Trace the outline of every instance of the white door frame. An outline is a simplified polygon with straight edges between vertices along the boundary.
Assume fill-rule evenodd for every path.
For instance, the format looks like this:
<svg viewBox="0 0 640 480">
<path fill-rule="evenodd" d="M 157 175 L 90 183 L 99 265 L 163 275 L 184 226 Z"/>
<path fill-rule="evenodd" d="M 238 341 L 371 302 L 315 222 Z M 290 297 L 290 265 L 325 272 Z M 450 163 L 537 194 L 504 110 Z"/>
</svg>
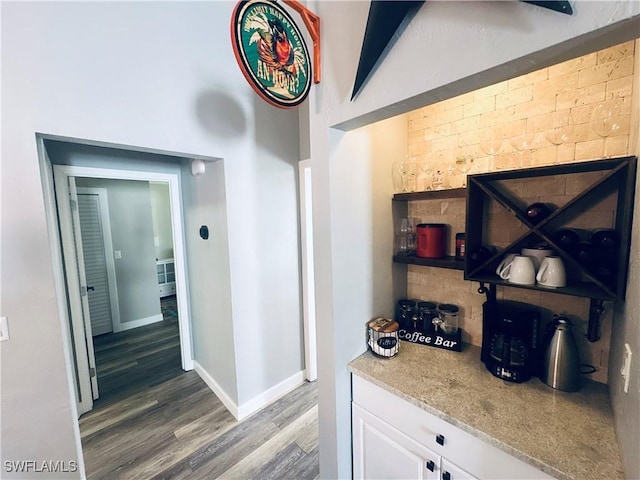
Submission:
<svg viewBox="0 0 640 480">
<path fill-rule="evenodd" d="M 55 292 L 62 335 L 62 344 L 67 375 L 67 381 L 69 396 L 76 399 L 75 403 L 71 401 L 70 414 L 73 419 L 77 419 L 81 414 L 79 398 L 80 394 L 77 371 L 78 367 L 71 354 L 74 347 L 71 336 L 70 317 L 67 306 L 67 297 L 59 229 L 56 207 L 54 181 L 51 161 L 48 156 L 43 136 L 36 134 L 36 141 L 43 194 L 46 219 L 52 262 Z M 85 469 L 79 422 L 72 422 L 74 434 L 76 439 L 76 456 L 78 460 L 78 470 L 84 478 Z"/>
<path fill-rule="evenodd" d="M 317 352 L 316 329 L 314 273 L 313 252 L 313 234 L 311 160 L 304 160 L 299 162 L 299 185 L 300 197 L 299 201 L 300 219 L 301 243 L 302 283 L 303 318 L 304 334 L 305 368 L 305 378 L 310 381 L 317 380 Z"/>
<path fill-rule="evenodd" d="M 178 313 L 181 353 L 181 361 L 183 370 L 188 371 L 194 368 L 191 326 L 187 289 L 186 266 L 182 212 L 182 204 L 179 174 L 134 171 L 102 168 L 57 165 L 53 165 L 55 176 L 68 177 L 82 177 L 163 182 L 169 184 L 170 205 L 173 231 L 173 243 L 176 274 L 176 291 L 178 306 Z M 82 368 L 83 360 L 75 366 L 80 382 L 78 389 L 82 393 L 82 384 L 87 382 L 88 368 Z M 68 215 L 60 214 L 60 229 L 71 228 Z M 61 298 L 58 288 L 58 304 L 67 304 L 66 290 L 63 286 L 64 294 Z M 68 337 L 71 337 L 69 330 L 69 322 L 62 322 Z M 56 278 L 64 278 L 64 271 L 55 273 Z M 73 356 L 70 349 L 65 349 L 66 353 L 73 362 Z M 84 413 L 82 404 L 78 404 L 78 414 Z M 55 205 L 55 199 L 45 197 L 47 202 L 51 202 Z M 61 250 L 57 254 L 62 257 Z M 62 265 L 54 265 L 55 269 Z M 78 357 L 79 360 L 86 357 Z"/>
<path fill-rule="evenodd" d="M 75 188 L 70 188 L 68 176 L 56 175 L 54 170 L 54 185 L 55 197 L 53 202 L 57 207 L 56 222 L 59 226 L 61 244 L 59 253 L 60 263 L 64 266 L 60 274 L 65 285 L 62 298 L 57 290 L 58 304 L 62 303 L 66 306 L 68 301 L 69 312 L 65 311 L 68 321 L 63 323 L 70 339 L 74 355 L 65 351 L 75 368 L 76 394 L 78 416 L 93 409 L 93 401 L 97 396 L 96 382 L 90 374 L 90 369 L 94 366 L 93 345 L 91 337 L 91 327 L 88 315 L 88 304 L 86 296 L 86 282 L 84 278 L 84 266 L 82 262 L 81 243 L 76 250 L 76 233 L 79 237 L 79 229 L 74 228 L 74 224 L 79 225 L 73 218 L 74 213 L 71 208 L 71 193 L 75 194 Z M 75 187 L 75 179 L 71 178 L 72 187 Z M 84 296 L 80 293 L 83 286 L 85 290 Z M 60 226 L 67 225 L 64 229 Z M 71 272 L 68 276 L 65 272 Z M 63 255 L 64 250 L 67 254 Z"/>
<path fill-rule="evenodd" d="M 77 187 L 76 189 L 78 194 L 90 194 L 97 195 L 100 208 L 100 219 L 105 257 L 107 279 L 109 290 L 109 298 L 112 321 L 112 327 L 114 332 L 122 330 L 120 322 L 119 303 L 115 271 L 115 263 L 113 255 L 113 247 L 110 224 L 110 215 L 109 211 L 107 190 L 105 188 L 89 187 Z"/>
</svg>

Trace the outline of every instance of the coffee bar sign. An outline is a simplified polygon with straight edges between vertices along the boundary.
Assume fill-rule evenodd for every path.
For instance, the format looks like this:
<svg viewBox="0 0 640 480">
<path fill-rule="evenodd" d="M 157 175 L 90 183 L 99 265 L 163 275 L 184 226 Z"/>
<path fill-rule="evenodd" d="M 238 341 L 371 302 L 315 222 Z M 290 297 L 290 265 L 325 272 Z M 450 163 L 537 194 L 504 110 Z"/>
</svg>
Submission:
<svg viewBox="0 0 640 480">
<path fill-rule="evenodd" d="M 309 54 L 301 32 L 291 17 L 279 4 L 269 1 L 253 0 L 239 2 L 233 12 L 231 23 L 231 35 L 235 57 L 246 79 L 259 96 L 272 105 L 283 108 L 294 108 L 306 99 L 311 85 L 311 64 Z"/>
<path fill-rule="evenodd" d="M 413 343 L 454 351 L 461 351 L 461 332 L 460 328 L 455 334 L 445 334 L 430 332 L 427 333 L 419 330 L 405 329 L 400 329 L 397 334 L 401 340 Z"/>
</svg>

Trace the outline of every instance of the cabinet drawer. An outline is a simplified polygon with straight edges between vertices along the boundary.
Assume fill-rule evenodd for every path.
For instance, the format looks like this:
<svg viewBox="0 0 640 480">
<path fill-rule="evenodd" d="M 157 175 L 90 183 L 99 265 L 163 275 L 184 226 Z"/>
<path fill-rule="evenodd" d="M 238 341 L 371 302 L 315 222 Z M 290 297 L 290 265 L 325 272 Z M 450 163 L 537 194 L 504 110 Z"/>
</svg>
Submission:
<svg viewBox="0 0 640 480">
<path fill-rule="evenodd" d="M 527 478 L 546 479 L 553 478 L 534 467 L 481 440 L 453 425 L 356 375 L 352 375 L 353 389 L 353 402 L 359 405 L 415 440 L 478 478 L 507 479 Z"/>
<path fill-rule="evenodd" d="M 158 286 L 159 289 L 159 293 L 160 297 L 171 295 L 176 293 L 176 288 L 175 283 L 166 283 L 168 284 L 163 284 Z"/>
</svg>

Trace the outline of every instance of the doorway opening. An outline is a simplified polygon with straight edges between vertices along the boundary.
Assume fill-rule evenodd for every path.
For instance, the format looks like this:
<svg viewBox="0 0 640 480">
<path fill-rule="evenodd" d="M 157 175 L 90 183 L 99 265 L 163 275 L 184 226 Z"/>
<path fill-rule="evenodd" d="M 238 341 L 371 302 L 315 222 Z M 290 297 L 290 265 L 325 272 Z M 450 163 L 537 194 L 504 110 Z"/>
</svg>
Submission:
<svg viewBox="0 0 640 480">
<path fill-rule="evenodd" d="M 135 252 L 116 244 L 114 231 L 110 244 L 105 225 L 114 223 L 103 221 L 88 234 L 102 238 L 104 243 L 96 248 L 104 250 L 105 273 L 100 280 L 109 292 L 101 296 L 101 308 L 109 310 L 111 322 L 96 327 L 98 332 L 107 333 L 109 329 L 116 334 L 138 327 L 164 321 L 161 306 L 161 297 L 173 297 L 177 338 L 166 342 L 179 341 L 179 367 L 186 371 L 193 369 L 193 358 L 181 197 L 181 162 L 191 158 L 170 156 L 174 163 L 168 167 L 164 161 L 167 154 L 159 154 L 155 163 L 147 160 L 154 155 L 140 151 L 147 161 L 134 166 L 136 170 L 120 161 L 96 160 L 96 154 L 86 163 L 51 157 L 56 154 L 54 145 L 62 143 L 87 150 L 104 148 L 115 151 L 126 151 L 132 156 L 131 149 L 100 145 L 38 135 L 38 145 L 52 250 L 54 254 L 54 272 L 60 316 L 66 331 L 66 351 L 77 402 L 77 417 L 93 408 L 93 402 L 99 395 L 89 299 L 96 290 L 96 285 L 87 282 L 83 250 L 84 242 L 79 211 L 86 215 L 85 195 L 96 193 L 82 189 L 99 187 L 89 185 L 90 179 L 97 179 L 101 182 L 115 181 L 121 184 L 144 184 L 148 192 L 151 183 L 166 185 L 171 223 L 171 240 L 172 262 L 158 256 L 158 235 L 151 234 L 144 242 L 151 245 L 151 258 L 145 258 L 150 276 L 143 281 L 128 269 L 138 258 Z M 157 313 L 132 315 L 132 299 L 139 298 L 146 287 L 148 297 L 151 291 L 157 307 Z M 122 289 L 107 273 L 110 268 L 117 270 L 121 266 L 118 279 L 133 276 L 131 284 Z M 93 204 L 94 218 L 102 216 L 100 192 L 88 201 Z M 159 285 L 159 260 L 163 260 L 162 267 L 166 278 L 171 277 L 171 284 Z M 132 220 L 128 226 L 131 231 L 122 235 L 133 237 L 139 234 L 139 222 Z M 134 213 L 140 209 L 129 203 L 127 208 Z M 113 214 L 113 205 L 107 205 L 108 214 Z"/>
<path fill-rule="evenodd" d="M 179 315 L 176 291 L 176 280 L 169 184 L 165 182 L 153 182 L 83 177 L 76 177 L 77 205 L 91 327 L 91 332 L 99 396 L 95 406 L 103 406 L 132 394 L 137 393 L 182 373 L 179 330 Z"/>
</svg>

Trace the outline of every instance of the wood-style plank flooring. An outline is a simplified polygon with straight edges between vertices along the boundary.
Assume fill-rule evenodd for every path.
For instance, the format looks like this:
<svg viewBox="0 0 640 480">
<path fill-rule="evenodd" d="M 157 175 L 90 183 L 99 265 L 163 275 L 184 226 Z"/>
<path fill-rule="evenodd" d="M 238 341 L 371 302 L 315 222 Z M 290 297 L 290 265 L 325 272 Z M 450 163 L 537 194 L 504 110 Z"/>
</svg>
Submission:
<svg viewBox="0 0 640 480">
<path fill-rule="evenodd" d="M 80 424 L 86 473 L 88 479 L 315 479 L 319 474 L 317 431 L 317 389 L 315 383 L 306 382 L 295 390 L 242 422 L 238 423 L 195 372 L 183 372 L 180 367 L 180 351 L 176 317 L 166 316 L 164 322 L 115 334 L 109 334 L 94 338 L 94 344 L 101 397 L 94 405 L 94 409 L 81 417 Z"/>
</svg>

